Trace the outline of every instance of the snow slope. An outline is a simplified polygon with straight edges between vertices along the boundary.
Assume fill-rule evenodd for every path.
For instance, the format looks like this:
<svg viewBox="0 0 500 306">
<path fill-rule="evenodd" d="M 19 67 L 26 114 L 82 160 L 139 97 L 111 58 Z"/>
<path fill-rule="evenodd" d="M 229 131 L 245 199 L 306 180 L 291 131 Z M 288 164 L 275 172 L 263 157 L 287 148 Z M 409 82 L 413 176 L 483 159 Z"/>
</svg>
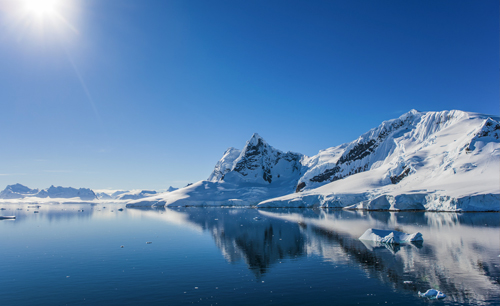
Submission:
<svg viewBox="0 0 500 306">
<path fill-rule="evenodd" d="M 412 110 L 398 118 L 386 121 L 351 142 L 320 151 L 317 155 L 310 157 L 290 152 L 284 153 L 267 144 L 258 134 L 254 134 L 242 150 L 228 148 L 207 181 L 202 181 L 168 194 L 129 203 L 129 206 L 171 205 L 176 206 L 239 206 L 258 205 L 262 207 L 339 207 L 352 209 L 393 210 L 476 211 L 500 211 L 500 126 L 498 117 L 460 111 L 422 112 Z"/>
</svg>

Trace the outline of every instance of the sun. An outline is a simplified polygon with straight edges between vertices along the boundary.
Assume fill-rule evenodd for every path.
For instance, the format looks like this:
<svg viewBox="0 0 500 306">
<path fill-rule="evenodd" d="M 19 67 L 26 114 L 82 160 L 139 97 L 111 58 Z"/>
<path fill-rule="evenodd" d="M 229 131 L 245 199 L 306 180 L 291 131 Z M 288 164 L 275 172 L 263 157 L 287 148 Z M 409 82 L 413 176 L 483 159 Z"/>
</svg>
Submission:
<svg viewBox="0 0 500 306">
<path fill-rule="evenodd" d="M 76 16 L 75 14 L 78 9 L 77 5 L 78 1 L 74 0 L 13 0 L 16 4 L 13 16 L 16 20 L 15 24 L 18 26 L 23 25 L 25 31 L 35 32 L 42 37 L 46 38 L 49 35 L 62 34 L 66 35 L 69 31 L 74 33 L 78 33 L 77 29 L 74 26 Z"/>
<path fill-rule="evenodd" d="M 56 13 L 56 10 L 58 5 L 58 1 L 56 0 L 24 0 L 24 4 L 25 8 L 29 13 L 40 16 L 48 15 L 52 15 Z"/>
</svg>

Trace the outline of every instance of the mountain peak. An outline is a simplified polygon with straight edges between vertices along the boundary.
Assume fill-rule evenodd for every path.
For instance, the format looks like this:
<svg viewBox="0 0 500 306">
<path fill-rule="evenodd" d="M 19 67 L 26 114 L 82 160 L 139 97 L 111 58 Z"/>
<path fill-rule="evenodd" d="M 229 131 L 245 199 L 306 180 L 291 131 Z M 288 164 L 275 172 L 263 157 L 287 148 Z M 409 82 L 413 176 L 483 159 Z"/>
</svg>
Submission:
<svg viewBox="0 0 500 306">
<path fill-rule="evenodd" d="M 213 182 L 220 181 L 242 181 L 247 183 L 266 184 L 277 181 L 281 181 L 289 179 L 296 180 L 301 170 L 300 161 L 303 155 L 290 152 L 285 153 L 274 148 L 265 141 L 258 133 L 254 133 L 241 151 L 230 147 L 216 165 L 208 180 Z"/>
<path fill-rule="evenodd" d="M 250 139 L 248 140 L 247 145 L 254 146 L 258 145 L 259 143 L 266 144 L 267 144 L 265 140 L 257 133 L 254 133 Z"/>
</svg>

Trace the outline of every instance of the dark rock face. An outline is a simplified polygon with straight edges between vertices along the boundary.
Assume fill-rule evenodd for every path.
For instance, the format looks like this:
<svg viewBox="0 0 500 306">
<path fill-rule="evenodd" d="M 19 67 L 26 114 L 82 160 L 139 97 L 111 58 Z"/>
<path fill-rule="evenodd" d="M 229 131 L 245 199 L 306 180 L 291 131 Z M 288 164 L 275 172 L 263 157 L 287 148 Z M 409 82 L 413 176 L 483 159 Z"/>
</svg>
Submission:
<svg viewBox="0 0 500 306">
<path fill-rule="evenodd" d="M 396 176 L 391 176 L 390 179 L 393 185 L 399 183 L 402 179 L 409 175 L 410 171 L 410 167 L 404 167 L 404 169 L 401 174 L 400 174 Z"/>
<path fill-rule="evenodd" d="M 327 180 L 331 180 L 332 181 L 336 179 L 335 174 L 337 174 L 341 169 L 338 165 L 333 168 L 329 169 L 328 169 L 319 175 L 315 176 L 314 177 L 310 179 L 310 181 L 315 182 L 323 182 Z"/>
<path fill-rule="evenodd" d="M 491 118 L 487 118 L 480 129 L 471 140 L 469 144 L 466 146 L 465 150 L 468 152 L 475 150 L 475 143 L 482 140 L 486 137 L 491 137 L 496 140 L 500 140 L 500 123 L 496 121 Z"/>
<path fill-rule="evenodd" d="M 297 193 L 301 191 L 306 185 L 306 183 L 304 182 L 302 182 L 298 184 L 296 188 L 296 191 L 295 192 Z"/>
<path fill-rule="evenodd" d="M 342 174 L 339 173 L 342 171 L 342 167 L 337 165 L 334 168 L 328 169 L 325 172 L 310 179 L 310 181 L 315 182 L 322 182 L 327 181 L 327 180 L 331 182 L 342 179 L 348 176 L 368 170 L 368 164 L 366 164 L 362 167 L 358 167 L 353 169 L 352 170 Z"/>
<path fill-rule="evenodd" d="M 362 159 L 367 156 L 374 152 L 375 148 L 377 147 L 376 142 L 377 141 L 373 140 L 373 139 L 365 143 L 359 143 L 354 146 L 347 154 L 345 154 L 338 160 L 337 165 L 351 162 L 353 161 Z"/>
<path fill-rule="evenodd" d="M 488 118 L 484 124 L 482 129 L 478 132 L 477 136 L 478 138 L 482 137 L 486 137 L 490 136 L 496 138 L 494 139 L 499 139 L 499 135 L 498 131 L 500 131 L 500 124 L 490 118 Z"/>
<path fill-rule="evenodd" d="M 264 145 L 263 141 L 260 137 L 255 144 L 249 144 L 246 148 L 244 155 L 240 160 L 235 166 L 233 170 L 240 173 L 245 176 L 247 175 L 243 169 L 253 170 L 257 169 L 260 165 L 259 161 L 261 156 L 268 154 L 268 150 Z M 265 165 L 261 164 L 263 170 Z"/>
<path fill-rule="evenodd" d="M 264 172 L 263 175 L 263 179 L 269 183 L 273 182 L 272 181 L 272 176 L 270 172 L 270 170 L 268 167 L 267 169 L 263 167 L 262 168 Z"/>
</svg>

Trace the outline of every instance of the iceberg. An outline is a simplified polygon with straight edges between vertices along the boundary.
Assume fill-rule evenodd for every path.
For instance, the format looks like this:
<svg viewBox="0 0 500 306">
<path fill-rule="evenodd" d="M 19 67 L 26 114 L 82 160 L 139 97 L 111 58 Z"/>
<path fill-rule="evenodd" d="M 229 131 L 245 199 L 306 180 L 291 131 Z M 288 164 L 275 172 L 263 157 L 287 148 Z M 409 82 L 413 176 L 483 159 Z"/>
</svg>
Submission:
<svg viewBox="0 0 500 306">
<path fill-rule="evenodd" d="M 430 289 L 425 292 L 426 293 L 422 293 L 419 291 L 418 293 L 420 297 L 425 297 L 431 299 L 442 299 L 446 297 L 446 295 L 440 291 L 434 289 Z"/>
<path fill-rule="evenodd" d="M 421 233 L 417 232 L 412 234 L 408 234 L 401 232 L 397 231 L 374 229 L 370 228 L 365 231 L 363 235 L 359 237 L 359 241 L 360 240 L 372 241 L 385 244 L 401 244 L 413 242 L 423 242 L 423 238 Z"/>
</svg>

